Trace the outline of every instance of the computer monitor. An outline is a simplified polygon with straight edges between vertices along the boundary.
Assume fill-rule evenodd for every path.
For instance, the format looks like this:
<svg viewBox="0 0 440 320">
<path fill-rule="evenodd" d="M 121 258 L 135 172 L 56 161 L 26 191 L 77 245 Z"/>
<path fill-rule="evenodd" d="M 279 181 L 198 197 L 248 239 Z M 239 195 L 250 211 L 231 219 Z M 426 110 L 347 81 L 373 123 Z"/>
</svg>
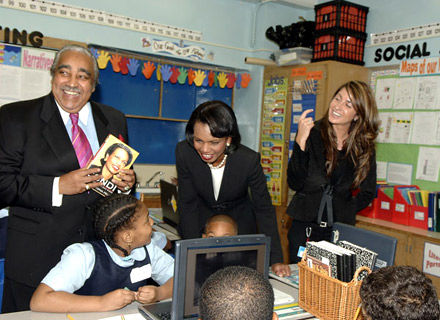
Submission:
<svg viewBox="0 0 440 320">
<path fill-rule="evenodd" d="M 164 222 L 170 225 L 175 228 L 179 222 L 179 216 L 177 208 L 177 199 L 178 191 L 177 186 L 164 180 L 160 180 L 160 186 L 161 204 L 163 219 Z"/>
<path fill-rule="evenodd" d="M 138 308 L 146 319 L 160 319 L 157 314 L 161 314 L 167 311 L 171 313 L 171 319 L 179 320 L 186 319 L 197 319 L 199 312 L 198 302 L 199 290 L 206 279 L 214 272 L 224 267 L 237 265 L 250 267 L 260 272 L 267 278 L 269 271 L 270 237 L 262 235 L 240 235 L 236 236 L 209 238 L 204 238 L 181 240 L 176 242 L 173 295 L 172 302 L 168 306 L 166 302 L 150 305 L 144 305 Z"/>
</svg>

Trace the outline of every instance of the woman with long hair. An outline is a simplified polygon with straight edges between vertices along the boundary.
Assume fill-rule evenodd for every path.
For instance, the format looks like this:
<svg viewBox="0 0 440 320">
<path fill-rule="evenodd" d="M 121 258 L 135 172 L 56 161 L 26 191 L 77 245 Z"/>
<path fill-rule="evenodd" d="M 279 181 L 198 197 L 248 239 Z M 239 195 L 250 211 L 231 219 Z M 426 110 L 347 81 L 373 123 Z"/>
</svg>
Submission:
<svg viewBox="0 0 440 320">
<path fill-rule="evenodd" d="M 305 110 L 299 119 L 298 128 L 292 155 L 288 167 L 288 183 L 290 188 L 296 192 L 287 209 L 287 214 L 294 220 L 288 234 L 290 262 L 297 262 L 301 259 L 297 255 L 300 246 L 305 246 L 306 240 L 330 240 L 333 221 L 354 225 L 356 220 L 356 213 L 368 206 L 375 196 L 376 180 L 375 140 L 378 132 L 378 112 L 373 93 L 366 83 L 359 81 L 350 81 L 341 86 L 336 92 L 331 101 L 328 110 L 322 119 L 315 122 L 308 115 L 312 110 Z"/>
</svg>

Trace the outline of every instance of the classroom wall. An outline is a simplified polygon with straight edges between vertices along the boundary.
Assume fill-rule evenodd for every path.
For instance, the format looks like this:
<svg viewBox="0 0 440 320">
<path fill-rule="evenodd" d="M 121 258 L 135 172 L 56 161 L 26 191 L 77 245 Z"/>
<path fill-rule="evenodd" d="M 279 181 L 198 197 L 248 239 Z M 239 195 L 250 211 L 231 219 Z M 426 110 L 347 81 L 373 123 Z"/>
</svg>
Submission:
<svg viewBox="0 0 440 320">
<path fill-rule="evenodd" d="M 254 3 L 234 0 L 169 0 L 165 1 L 147 0 L 135 0 L 122 3 L 116 0 L 101 0 L 97 1 L 75 0 L 62 0 L 56 2 L 82 7 L 116 13 L 122 15 L 167 25 L 189 29 L 203 32 L 203 42 L 199 44 L 194 43 L 206 49 L 207 53 L 213 52 L 214 59 L 206 59 L 200 62 L 235 68 L 251 72 L 253 78 L 247 90 L 241 90 L 237 94 L 235 106 L 243 135 L 243 142 L 252 148 L 258 149 L 258 126 L 254 125 L 259 122 L 261 99 L 261 85 L 262 67 L 247 65 L 243 62 L 246 56 L 254 56 L 267 57 L 277 47 L 265 39 L 264 31 L 270 26 L 278 24 L 285 25 L 297 21 L 298 17 L 306 15 L 304 10 L 294 8 L 287 6 L 269 3 L 258 6 Z M 142 48 L 140 38 L 146 36 L 157 39 L 158 37 L 143 33 L 130 31 L 54 17 L 0 7 L 1 27 L 40 31 L 47 36 L 84 42 L 148 53 L 152 52 L 151 48 Z M 256 26 L 255 45 L 251 47 L 253 29 L 254 13 L 258 22 Z M 160 39 L 177 40 L 160 37 Z"/>
<path fill-rule="evenodd" d="M 265 38 L 265 30 L 269 27 L 279 24 L 284 26 L 298 21 L 300 15 L 308 19 L 314 19 L 313 11 L 272 3 L 259 4 L 238 0 L 169 0 L 165 1 L 149 0 L 134 0 L 127 2 L 116 0 L 99 0 L 95 1 L 79 0 L 58 0 L 59 3 L 99 10 L 167 25 L 203 32 L 203 41 L 199 43 L 186 43 L 200 46 L 213 55 L 212 59 L 208 58 L 200 62 L 234 68 L 240 71 L 252 73 L 252 80 L 247 90 L 236 90 L 234 104 L 244 144 L 258 151 L 262 79 L 263 67 L 245 64 L 244 57 L 269 58 L 272 51 L 278 49 L 276 45 Z M 43 15 L 0 7 L 0 26 L 22 30 L 42 32 L 45 36 L 101 45 L 152 54 L 151 48 L 142 48 L 140 38 L 145 38 L 178 41 L 152 35 Z M 142 183 L 158 170 L 173 171 L 169 166 L 159 166 L 137 165 L 137 172 Z"/>
<path fill-rule="evenodd" d="M 208 52 L 213 54 L 213 59 L 204 59 L 203 63 L 212 64 L 235 68 L 239 71 L 251 72 L 253 78 L 247 90 L 236 90 L 234 105 L 243 139 L 243 143 L 258 151 L 263 67 L 244 64 L 244 57 L 255 57 L 267 59 L 273 51 L 278 49 L 274 43 L 266 39 L 265 32 L 268 27 L 279 25 L 285 26 L 298 21 L 300 16 L 314 21 L 314 9 L 307 9 L 270 2 L 260 3 L 238 0 L 134 0 L 127 2 L 116 0 L 59 0 L 58 2 L 76 6 L 105 11 L 140 19 L 203 32 L 203 42 L 198 44 Z M 141 48 L 140 37 L 160 38 L 152 35 L 43 15 L 0 7 L 0 26 L 30 31 L 40 31 L 46 36 L 84 42 L 142 52 L 151 53 L 151 49 Z M 423 0 L 423 4 L 409 0 L 351 0 L 353 2 L 370 7 L 367 24 L 367 33 L 377 33 L 439 22 L 438 14 L 440 7 L 438 0 Z M 378 63 L 374 62 L 374 57 L 377 47 L 371 46 L 368 38 L 366 45 L 365 58 L 366 66 L 371 67 L 383 65 L 398 64 L 397 60 Z M 175 168 L 153 166 L 138 165 L 137 170 L 140 180 L 144 181 L 158 170 L 166 169 L 170 176 Z M 438 38 L 426 39 L 432 54 L 438 54 L 440 45 Z M 318 3 L 328 2 L 319 0 Z"/>
</svg>

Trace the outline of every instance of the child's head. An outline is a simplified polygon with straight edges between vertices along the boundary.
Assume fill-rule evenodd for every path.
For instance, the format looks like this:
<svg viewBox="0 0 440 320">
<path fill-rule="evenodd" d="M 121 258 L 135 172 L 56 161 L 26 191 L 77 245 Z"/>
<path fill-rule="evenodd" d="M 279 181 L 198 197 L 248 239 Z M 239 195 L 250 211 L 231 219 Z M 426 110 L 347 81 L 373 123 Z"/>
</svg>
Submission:
<svg viewBox="0 0 440 320">
<path fill-rule="evenodd" d="M 238 230 L 236 221 L 232 217 L 222 214 L 214 215 L 209 218 L 205 226 L 205 231 L 202 237 L 205 238 L 217 237 L 226 236 L 233 236 L 238 234 Z"/>
<path fill-rule="evenodd" d="M 126 256 L 130 255 L 131 250 L 145 245 L 150 243 L 151 239 L 153 222 L 149 217 L 148 209 L 144 203 L 132 196 L 123 194 L 115 194 L 104 198 L 94 207 L 94 227 L 98 239 L 103 239 L 110 247 L 118 249 Z"/>
<path fill-rule="evenodd" d="M 414 320 L 419 319 L 430 320 L 439 319 L 440 311 L 436 289 L 431 280 L 421 271 L 411 266 L 404 266 L 400 265 L 381 268 L 374 271 L 365 278 L 360 288 L 360 294 L 364 319 L 399 319 Z"/>
</svg>

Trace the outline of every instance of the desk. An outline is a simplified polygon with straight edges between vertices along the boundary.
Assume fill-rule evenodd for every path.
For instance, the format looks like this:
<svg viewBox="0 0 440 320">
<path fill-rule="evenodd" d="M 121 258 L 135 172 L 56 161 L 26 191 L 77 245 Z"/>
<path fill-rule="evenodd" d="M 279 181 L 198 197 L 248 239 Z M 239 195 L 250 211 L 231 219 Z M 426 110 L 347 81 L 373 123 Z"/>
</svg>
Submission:
<svg viewBox="0 0 440 320">
<path fill-rule="evenodd" d="M 153 226 L 153 231 L 158 231 L 164 233 L 169 240 L 172 241 L 180 240 L 180 237 L 176 229 L 171 226 L 167 224 L 163 221 L 162 209 L 160 208 L 150 208 L 149 210 L 151 219 L 153 219 L 155 223 Z"/>
<path fill-rule="evenodd" d="M 3 320 L 69 320 L 65 313 L 48 313 L 42 312 L 25 311 L 21 312 L 4 314 L 0 314 L 0 319 Z M 75 313 L 69 313 L 75 320 L 95 320 L 110 317 L 132 314 L 138 314 L 138 309 L 137 309 L 140 304 L 135 302 L 119 310 L 106 312 L 97 312 Z"/>
<path fill-rule="evenodd" d="M 138 314 L 138 306 L 140 305 L 137 301 L 119 310 L 106 312 L 69 313 L 76 320 L 96 320 L 111 317 L 120 317 L 121 315 Z M 0 320 L 69 320 L 64 313 L 50 313 L 27 311 L 21 312 L 4 314 L 0 314 Z M 291 295 L 294 297 L 296 302 L 298 301 L 298 290 L 279 281 L 274 279 L 268 279 L 274 287 Z M 308 317 L 307 319 L 317 319 L 312 317 L 313 318 Z M 281 318 L 284 319 L 291 319 L 289 318 Z"/>
</svg>

